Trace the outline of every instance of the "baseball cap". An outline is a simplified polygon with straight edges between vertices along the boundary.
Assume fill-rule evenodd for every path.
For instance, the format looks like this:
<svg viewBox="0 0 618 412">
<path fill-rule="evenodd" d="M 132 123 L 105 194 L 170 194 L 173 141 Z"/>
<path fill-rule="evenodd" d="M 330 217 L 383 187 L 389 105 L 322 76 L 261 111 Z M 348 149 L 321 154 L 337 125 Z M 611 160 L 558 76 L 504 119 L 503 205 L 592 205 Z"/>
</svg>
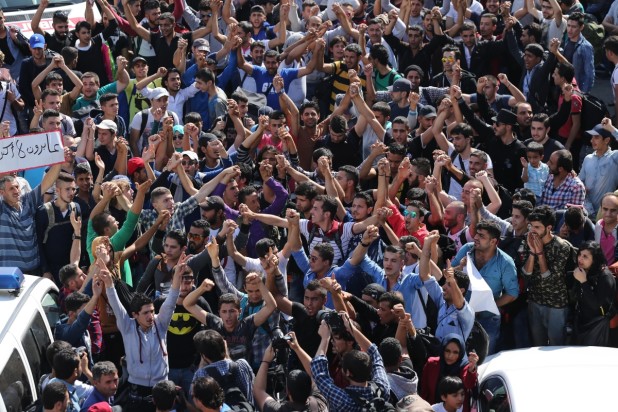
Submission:
<svg viewBox="0 0 618 412">
<path fill-rule="evenodd" d="M 195 152 L 189 150 L 181 152 L 182 156 L 188 156 L 191 160 L 196 162 L 199 161 L 198 156 Z"/>
<path fill-rule="evenodd" d="M 524 50 L 533 54 L 538 57 L 543 57 L 544 53 L 543 47 L 540 45 L 536 43 L 531 43 L 526 46 Z"/>
<path fill-rule="evenodd" d="M 115 122 L 111 120 L 103 120 L 98 124 L 96 126 L 97 128 L 105 130 L 112 130 L 115 134 L 117 131 L 117 126 Z"/>
<path fill-rule="evenodd" d="M 594 136 L 600 136 L 604 138 L 612 138 L 612 133 L 603 128 L 602 124 L 598 124 L 592 129 L 585 132 L 589 135 Z"/>
<path fill-rule="evenodd" d="M 152 95 L 151 99 L 155 100 L 159 99 L 163 97 L 169 97 L 169 93 L 165 88 L 161 87 L 156 87 L 151 91 Z"/>
<path fill-rule="evenodd" d="M 132 67 L 139 62 L 141 62 L 145 64 L 147 64 L 147 63 L 146 59 L 140 56 L 136 56 L 138 57 L 133 58 L 131 62 L 131 67 Z"/>
<path fill-rule="evenodd" d="M 404 78 L 400 78 L 395 81 L 391 87 L 390 85 L 387 89 L 390 91 L 399 92 L 410 92 L 411 90 L 411 82 L 408 80 Z"/>
<path fill-rule="evenodd" d="M 432 106 L 428 105 L 425 105 L 419 110 L 418 115 L 420 117 L 429 118 L 433 118 L 437 117 L 436 109 Z"/>
<path fill-rule="evenodd" d="M 493 122 L 498 123 L 504 124 L 513 125 L 517 124 L 517 118 L 516 114 L 511 111 L 512 110 L 502 108 L 504 109 L 501 109 L 497 116 L 493 117 L 492 120 Z"/>
<path fill-rule="evenodd" d="M 385 288 L 380 285 L 376 283 L 372 283 L 368 285 L 362 290 L 361 294 L 370 296 L 371 297 L 376 300 L 378 300 L 382 294 L 386 292 Z"/>
<path fill-rule="evenodd" d="M 209 42 L 205 39 L 201 38 L 197 38 L 193 43 L 193 48 L 194 46 L 196 50 L 201 50 L 209 52 L 210 50 L 210 46 Z"/>
<path fill-rule="evenodd" d="M 201 204 L 200 205 L 201 209 L 205 211 L 216 210 L 224 210 L 225 206 L 224 202 L 222 198 L 218 196 L 209 196 L 206 201 Z"/>
<path fill-rule="evenodd" d="M 128 175 L 131 176 L 137 171 L 145 167 L 145 163 L 142 158 L 138 157 L 134 157 L 130 159 L 129 159 L 127 163 L 127 167 Z"/>
<path fill-rule="evenodd" d="M 44 48 L 46 43 L 43 35 L 35 33 L 29 38 L 29 43 L 30 47 L 34 49 L 37 48 Z"/>
<path fill-rule="evenodd" d="M 272 108 L 268 106 L 264 106 L 258 110 L 258 116 L 265 115 L 270 115 L 273 111 L 273 109 Z"/>
<path fill-rule="evenodd" d="M 112 412 L 112 408 L 108 402 L 99 402 L 92 405 L 88 408 L 88 412 Z"/>
</svg>

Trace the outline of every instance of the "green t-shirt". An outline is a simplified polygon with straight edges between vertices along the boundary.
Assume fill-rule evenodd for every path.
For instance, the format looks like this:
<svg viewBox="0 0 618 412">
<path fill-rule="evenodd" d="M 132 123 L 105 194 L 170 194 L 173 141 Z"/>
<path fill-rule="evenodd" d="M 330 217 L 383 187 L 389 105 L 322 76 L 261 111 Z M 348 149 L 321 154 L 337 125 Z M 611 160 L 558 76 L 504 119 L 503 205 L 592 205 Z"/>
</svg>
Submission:
<svg viewBox="0 0 618 412">
<path fill-rule="evenodd" d="M 98 107 L 98 101 L 100 97 L 104 94 L 109 93 L 117 93 L 117 82 L 115 81 L 100 88 L 97 92 L 95 100 L 88 99 L 81 95 L 76 101 L 72 108 L 73 112 L 75 112 L 81 109 L 86 107 L 91 106 L 96 102 L 96 106 Z"/>
<path fill-rule="evenodd" d="M 384 76 L 381 76 L 379 72 L 375 69 L 375 77 L 374 75 L 375 83 L 375 87 L 376 91 L 387 91 L 389 86 L 392 86 L 394 82 L 398 79 L 403 77 L 395 70 L 391 68 L 391 71 Z"/>
</svg>

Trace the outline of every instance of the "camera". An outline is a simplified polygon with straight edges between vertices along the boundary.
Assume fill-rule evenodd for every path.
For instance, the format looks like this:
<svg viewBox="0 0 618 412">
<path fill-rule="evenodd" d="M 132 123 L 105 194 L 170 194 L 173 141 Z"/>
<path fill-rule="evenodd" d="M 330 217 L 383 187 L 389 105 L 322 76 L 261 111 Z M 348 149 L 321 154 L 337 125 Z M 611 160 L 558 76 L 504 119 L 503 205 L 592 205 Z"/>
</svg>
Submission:
<svg viewBox="0 0 618 412">
<path fill-rule="evenodd" d="M 292 337 L 289 335 L 285 335 L 285 336 L 273 338 L 272 342 L 272 346 L 274 350 L 288 349 L 289 347 L 287 343 L 287 342 L 292 340 Z"/>
<path fill-rule="evenodd" d="M 74 347 L 74 352 L 81 358 L 87 351 L 86 347 L 82 346 L 79 347 L 75 348 Z"/>
<path fill-rule="evenodd" d="M 323 319 L 330 328 L 332 333 L 340 333 L 346 331 L 343 319 L 336 311 L 324 310 L 318 312 L 317 318 L 320 323 Z"/>
</svg>

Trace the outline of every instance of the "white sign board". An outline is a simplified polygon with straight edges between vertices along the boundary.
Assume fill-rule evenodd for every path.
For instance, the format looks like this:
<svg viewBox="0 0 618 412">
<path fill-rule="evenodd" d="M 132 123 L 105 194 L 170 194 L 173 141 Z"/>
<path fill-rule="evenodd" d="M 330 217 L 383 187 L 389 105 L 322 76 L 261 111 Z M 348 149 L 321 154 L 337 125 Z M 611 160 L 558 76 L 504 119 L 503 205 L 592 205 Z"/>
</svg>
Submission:
<svg viewBox="0 0 618 412">
<path fill-rule="evenodd" d="M 13 171 L 31 169 L 60 163 L 64 162 L 64 151 L 61 133 L 58 131 L 15 136 L 0 140 L 0 173 L 4 173 Z"/>
</svg>

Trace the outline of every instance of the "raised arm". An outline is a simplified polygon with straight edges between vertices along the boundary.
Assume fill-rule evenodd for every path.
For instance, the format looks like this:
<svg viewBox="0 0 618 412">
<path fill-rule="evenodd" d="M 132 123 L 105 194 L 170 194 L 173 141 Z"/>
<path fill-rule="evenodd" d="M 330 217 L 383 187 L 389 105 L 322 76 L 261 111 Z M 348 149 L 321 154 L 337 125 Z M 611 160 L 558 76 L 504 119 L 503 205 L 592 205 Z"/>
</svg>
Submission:
<svg viewBox="0 0 618 412">
<path fill-rule="evenodd" d="M 197 288 L 186 296 L 183 303 L 184 308 L 197 320 L 203 324 L 207 324 L 206 320 L 209 313 L 197 305 L 198 300 L 203 294 L 212 290 L 215 285 L 213 281 L 207 278 L 197 287 Z M 214 261 L 213 266 L 214 268 Z"/>
<path fill-rule="evenodd" d="M 41 0 L 39 5 L 32 19 L 31 24 L 31 28 L 34 33 L 40 34 L 44 36 L 45 32 L 39 27 L 41 18 L 45 10 L 45 9 L 49 7 L 49 0 Z"/>
<path fill-rule="evenodd" d="M 146 29 L 138 23 L 134 15 L 130 12 L 125 12 L 125 16 L 130 26 L 135 32 L 139 36 L 144 40 L 148 42 L 151 40 L 150 31 Z M 122 0 L 123 9 L 127 11 L 129 10 L 128 0 Z"/>
</svg>

